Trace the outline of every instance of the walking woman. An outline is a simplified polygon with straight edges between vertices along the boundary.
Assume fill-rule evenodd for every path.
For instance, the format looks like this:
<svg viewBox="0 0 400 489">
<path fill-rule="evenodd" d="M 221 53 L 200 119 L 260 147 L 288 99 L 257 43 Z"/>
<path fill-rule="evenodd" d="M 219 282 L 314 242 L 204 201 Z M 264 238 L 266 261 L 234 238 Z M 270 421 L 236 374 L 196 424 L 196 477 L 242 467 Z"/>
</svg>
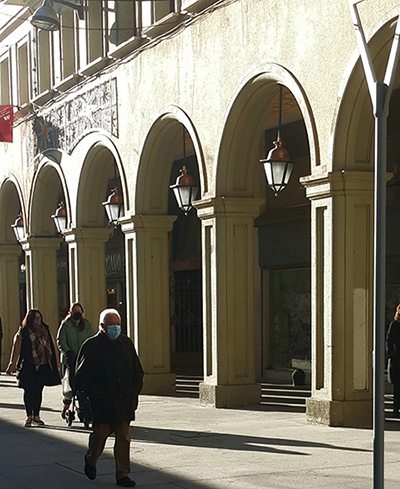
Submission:
<svg viewBox="0 0 400 489">
<path fill-rule="evenodd" d="M 24 390 L 24 401 L 27 417 L 24 425 L 29 428 L 32 424 L 41 425 L 45 425 L 40 416 L 43 390 L 44 386 L 51 386 L 61 384 L 59 369 L 59 364 L 53 340 L 48 325 L 43 322 L 43 317 L 40 311 L 36 309 L 30 309 L 24 319 L 20 327 L 15 335 L 9 363 L 6 372 L 9 376 L 17 371 L 18 386 Z"/>
<path fill-rule="evenodd" d="M 386 338 L 386 350 L 388 358 L 388 365 L 390 382 L 393 384 L 393 416 L 397 418 L 399 417 L 400 403 L 400 305 L 398 305 L 395 312 L 394 321 L 391 322 L 389 326 Z"/>
<path fill-rule="evenodd" d="M 63 409 L 61 415 L 65 420 L 66 413 L 71 403 L 74 386 L 75 360 L 80 348 L 84 341 L 96 333 L 89 321 L 83 317 L 84 311 L 83 306 L 77 302 L 71 306 L 67 315 L 62 321 L 57 334 L 57 346 L 61 353 L 62 372 L 63 376 L 67 370 L 71 389 L 71 393 L 63 392 Z"/>
</svg>

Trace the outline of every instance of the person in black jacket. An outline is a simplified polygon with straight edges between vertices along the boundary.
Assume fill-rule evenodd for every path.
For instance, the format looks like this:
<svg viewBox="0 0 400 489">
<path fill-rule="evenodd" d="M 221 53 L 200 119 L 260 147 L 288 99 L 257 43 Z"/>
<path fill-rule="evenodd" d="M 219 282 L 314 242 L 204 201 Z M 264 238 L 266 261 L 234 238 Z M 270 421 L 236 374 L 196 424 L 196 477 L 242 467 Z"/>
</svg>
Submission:
<svg viewBox="0 0 400 489">
<path fill-rule="evenodd" d="M 18 386 L 24 390 L 24 401 L 27 417 L 24 425 L 29 428 L 32 424 L 41 425 L 45 425 L 40 416 L 40 411 L 42 400 L 42 395 L 44 386 L 51 386 L 61 384 L 60 373 L 60 365 L 56 353 L 53 339 L 50 332 L 49 326 L 43 322 L 43 317 L 41 313 L 38 309 L 30 309 L 22 322 L 14 338 L 10 359 L 6 372 L 9 376 L 17 370 Z"/>
<path fill-rule="evenodd" d="M 400 417 L 399 411 L 400 409 L 400 305 L 398 305 L 395 312 L 394 321 L 391 322 L 389 326 L 386 338 L 386 349 L 388 360 L 388 366 L 390 382 L 393 384 L 393 416 L 397 418 Z"/>
<path fill-rule="evenodd" d="M 114 453 L 116 468 L 116 484 L 125 487 L 133 487 L 136 482 L 129 478 L 130 468 L 130 422 L 135 419 L 135 411 L 138 405 L 138 397 L 143 385 L 143 370 L 131 339 L 121 333 L 121 317 L 116 309 L 107 309 L 101 312 L 99 319 L 99 332 L 94 336 L 86 340 L 79 351 L 76 363 L 75 382 L 76 391 L 83 391 L 88 395 L 93 418 L 93 431 L 89 437 L 89 445 L 85 457 L 84 471 L 87 477 L 92 480 L 96 478 L 96 464 L 103 451 L 107 439 L 114 431 L 115 435 Z"/>
</svg>

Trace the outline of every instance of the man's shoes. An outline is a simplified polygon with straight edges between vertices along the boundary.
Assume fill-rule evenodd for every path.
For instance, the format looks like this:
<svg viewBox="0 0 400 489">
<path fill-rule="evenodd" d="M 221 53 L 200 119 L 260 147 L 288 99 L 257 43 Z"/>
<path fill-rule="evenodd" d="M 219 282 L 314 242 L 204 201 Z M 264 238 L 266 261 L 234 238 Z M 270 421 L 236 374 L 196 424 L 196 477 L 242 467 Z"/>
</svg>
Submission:
<svg viewBox="0 0 400 489">
<path fill-rule="evenodd" d="M 86 455 L 85 457 L 85 461 L 84 470 L 85 475 L 91 480 L 94 480 L 96 477 L 97 472 L 96 467 L 97 466 L 91 465 L 89 464 L 86 459 Z"/>
<path fill-rule="evenodd" d="M 126 487 L 134 487 L 136 484 L 136 482 L 128 477 L 124 477 L 122 478 L 117 480 L 116 484 L 119 486 Z"/>
<path fill-rule="evenodd" d="M 27 427 L 31 427 L 32 423 L 32 416 L 28 416 L 25 421 L 24 426 Z"/>
</svg>

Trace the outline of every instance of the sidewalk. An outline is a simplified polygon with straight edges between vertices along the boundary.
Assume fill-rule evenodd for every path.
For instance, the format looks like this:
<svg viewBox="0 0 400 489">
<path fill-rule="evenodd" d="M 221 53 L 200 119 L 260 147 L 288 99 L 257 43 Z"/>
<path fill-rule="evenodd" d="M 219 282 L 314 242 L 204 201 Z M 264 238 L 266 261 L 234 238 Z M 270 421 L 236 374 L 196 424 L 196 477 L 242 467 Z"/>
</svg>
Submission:
<svg viewBox="0 0 400 489">
<path fill-rule="evenodd" d="M 220 410 L 201 406 L 198 400 L 181 398 L 141 396 L 136 422 L 132 423 L 131 476 L 137 483 L 137 487 L 151 489 L 253 489 L 262 488 L 271 489 L 312 488 L 327 489 L 372 488 L 372 430 L 332 428 L 307 424 L 304 414 L 267 411 L 264 407 L 235 410 Z M 113 439 L 109 439 L 105 451 L 98 464 L 98 477 L 92 482 L 83 475 L 83 456 L 86 449 L 88 433 L 78 421 L 68 428 L 60 417 L 60 387 L 45 388 L 42 417 L 47 424 L 43 427 L 24 428 L 22 423 L 25 417 L 22 401 L 22 390 L 16 387 L 15 378 L 1 373 L 0 381 L 0 489 L 74 489 L 115 487 L 113 452 Z M 400 485 L 400 424 L 397 420 L 386 422 L 385 445 L 385 489 L 398 489 Z"/>
</svg>

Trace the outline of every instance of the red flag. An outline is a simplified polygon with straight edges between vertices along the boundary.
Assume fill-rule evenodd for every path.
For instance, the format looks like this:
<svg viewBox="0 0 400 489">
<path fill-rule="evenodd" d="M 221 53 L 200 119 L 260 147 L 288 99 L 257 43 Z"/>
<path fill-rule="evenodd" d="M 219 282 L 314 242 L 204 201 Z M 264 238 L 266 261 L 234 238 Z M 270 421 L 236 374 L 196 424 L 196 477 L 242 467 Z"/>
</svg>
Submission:
<svg viewBox="0 0 400 489">
<path fill-rule="evenodd" d="M 13 142 L 13 105 L 0 105 L 0 142 Z"/>
</svg>

